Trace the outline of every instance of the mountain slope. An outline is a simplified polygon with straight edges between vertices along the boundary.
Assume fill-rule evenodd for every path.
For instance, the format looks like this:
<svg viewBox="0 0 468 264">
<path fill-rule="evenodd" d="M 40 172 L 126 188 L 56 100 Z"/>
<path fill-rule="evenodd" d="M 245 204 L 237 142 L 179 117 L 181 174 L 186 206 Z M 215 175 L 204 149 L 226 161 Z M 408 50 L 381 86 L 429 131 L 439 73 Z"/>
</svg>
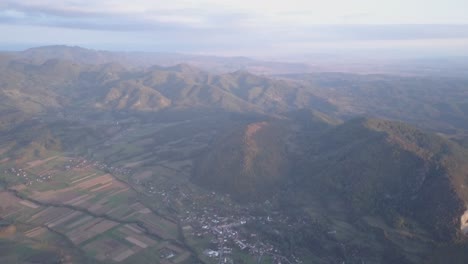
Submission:
<svg viewBox="0 0 468 264">
<path fill-rule="evenodd" d="M 273 194 L 278 188 L 279 183 L 287 172 L 289 163 L 286 152 L 285 131 L 284 127 L 272 122 L 262 121 L 248 124 L 226 134 L 216 141 L 206 154 L 199 159 L 194 172 L 194 181 L 204 186 L 223 192 L 230 194 L 239 201 L 253 201 L 267 198 Z"/>
<path fill-rule="evenodd" d="M 292 163 L 301 147 L 299 140 L 300 136 L 298 132 L 302 130 L 312 133 L 321 133 L 333 126 L 338 122 L 321 113 L 304 110 L 288 114 L 293 119 L 266 119 L 253 122 L 240 126 L 236 129 L 228 131 L 214 141 L 204 154 L 196 161 L 193 181 L 202 186 L 230 194 L 238 201 L 243 202 L 261 201 L 272 197 L 280 190 L 282 185 L 288 181 L 292 167 Z"/>
<path fill-rule="evenodd" d="M 467 151 L 454 143 L 431 134 L 424 133 L 406 124 L 375 119 L 361 119 L 348 122 L 313 140 L 308 147 L 307 154 L 297 167 L 297 175 L 303 175 L 296 180 L 302 183 L 301 187 L 305 191 L 313 190 L 319 193 L 333 192 L 341 195 L 358 215 L 373 213 L 383 215 L 390 221 L 400 216 L 412 218 L 431 230 L 440 239 L 452 239 L 458 235 L 461 214 L 466 210 L 467 192 L 463 187 L 468 179 Z"/>
</svg>

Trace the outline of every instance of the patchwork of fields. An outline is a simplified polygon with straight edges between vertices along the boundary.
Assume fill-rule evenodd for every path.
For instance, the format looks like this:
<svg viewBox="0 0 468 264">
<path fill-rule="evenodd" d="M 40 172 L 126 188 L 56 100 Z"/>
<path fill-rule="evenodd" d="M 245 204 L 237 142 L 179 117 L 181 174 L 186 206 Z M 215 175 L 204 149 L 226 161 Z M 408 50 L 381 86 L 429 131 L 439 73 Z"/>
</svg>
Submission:
<svg viewBox="0 0 468 264">
<path fill-rule="evenodd" d="M 51 231 L 61 234 L 70 242 L 88 255 L 98 260 L 123 263 L 131 263 L 137 260 L 147 259 L 158 260 L 162 263 L 183 263 L 192 255 L 178 240 L 178 227 L 175 221 L 159 214 L 146 206 L 137 192 L 110 173 L 101 170 L 92 164 L 71 158 L 54 156 L 46 159 L 28 162 L 23 168 L 16 168 L 14 164 L 7 161 L 0 165 L 3 172 L 3 178 L 8 182 L 15 183 L 6 190 L 0 191 L 0 218 L 27 225 L 31 227 L 16 235 L 34 239 L 39 239 L 46 234 Z"/>
</svg>

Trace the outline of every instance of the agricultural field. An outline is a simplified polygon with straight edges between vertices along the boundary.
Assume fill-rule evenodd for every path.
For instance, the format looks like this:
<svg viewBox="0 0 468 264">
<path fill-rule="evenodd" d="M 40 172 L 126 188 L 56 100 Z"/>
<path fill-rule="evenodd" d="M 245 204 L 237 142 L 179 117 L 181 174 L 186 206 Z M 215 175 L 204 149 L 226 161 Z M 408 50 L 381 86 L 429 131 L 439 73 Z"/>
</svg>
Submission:
<svg viewBox="0 0 468 264">
<path fill-rule="evenodd" d="M 181 263 L 190 258 L 191 254 L 178 239 L 178 224 L 170 218 L 162 215 L 145 205 L 146 200 L 142 198 L 133 188 L 125 182 L 120 180 L 107 170 L 102 170 L 102 165 L 80 158 L 52 156 L 46 159 L 34 160 L 20 165 L 7 161 L 0 165 L 2 170 L 2 178 L 8 187 L 0 192 L 0 218 L 9 221 L 28 225 L 27 229 L 21 231 L 21 236 L 31 239 L 38 239 L 50 232 L 54 232 L 60 235 L 76 248 L 97 261 L 123 263 L 130 263 L 131 259 L 148 257 L 149 252 L 163 252 L 169 250 L 170 254 L 162 259 L 168 263 Z"/>
</svg>

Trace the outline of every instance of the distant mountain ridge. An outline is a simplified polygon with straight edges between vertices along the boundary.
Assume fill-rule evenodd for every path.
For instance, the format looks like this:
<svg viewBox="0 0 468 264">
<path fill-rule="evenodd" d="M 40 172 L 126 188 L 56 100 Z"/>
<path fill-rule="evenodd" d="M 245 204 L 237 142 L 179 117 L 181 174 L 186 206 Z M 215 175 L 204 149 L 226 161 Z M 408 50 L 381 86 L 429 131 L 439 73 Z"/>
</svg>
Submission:
<svg viewBox="0 0 468 264">
<path fill-rule="evenodd" d="M 273 112 L 287 112 L 292 110 L 313 108 L 334 117 L 347 119 L 357 115 L 366 115 L 405 121 L 430 129 L 462 137 L 459 130 L 467 128 L 468 104 L 466 90 L 468 81 L 456 78 L 410 77 L 379 75 L 362 75 L 338 73 L 284 74 L 273 76 L 261 76 L 253 74 L 249 67 L 233 67 L 227 72 L 223 69 L 214 74 L 207 67 L 199 68 L 204 62 L 198 63 L 183 56 L 175 60 L 157 60 L 152 62 L 159 62 L 164 66 L 153 65 L 149 67 L 136 67 L 124 58 L 136 59 L 133 53 L 125 54 L 89 50 L 77 47 L 57 46 L 31 49 L 23 52 L 3 54 L 0 58 L 1 77 L 0 90 L 4 104 L 0 105 L 5 114 L 20 117 L 21 113 L 40 112 L 66 105 L 70 97 L 76 105 L 112 110 L 156 111 L 188 107 L 217 107 L 230 111 Z M 216 63 L 228 63 L 229 60 L 215 58 Z M 217 64 L 216 68 L 224 68 Z"/>
<path fill-rule="evenodd" d="M 65 60 L 80 64 L 96 65 L 116 62 L 133 68 L 146 68 L 154 65 L 169 66 L 185 63 L 191 64 L 214 73 L 219 73 L 232 72 L 238 70 L 246 70 L 260 74 L 299 73 L 310 71 L 310 66 L 302 63 L 293 63 L 264 61 L 252 59 L 245 57 L 227 57 L 203 55 L 196 55 L 173 53 L 149 52 L 116 52 L 88 49 L 76 46 L 55 45 L 32 48 L 19 52 L 9 52 L 6 56 L 21 60 L 28 63 L 41 64 L 51 59 L 56 59 Z"/>
</svg>

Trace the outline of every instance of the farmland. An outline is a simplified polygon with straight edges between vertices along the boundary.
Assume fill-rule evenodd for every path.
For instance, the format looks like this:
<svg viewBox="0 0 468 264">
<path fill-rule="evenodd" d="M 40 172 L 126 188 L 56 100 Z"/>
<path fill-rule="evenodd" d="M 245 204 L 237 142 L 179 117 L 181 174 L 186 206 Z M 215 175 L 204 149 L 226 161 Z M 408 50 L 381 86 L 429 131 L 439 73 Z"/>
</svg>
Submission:
<svg viewBox="0 0 468 264">
<path fill-rule="evenodd" d="M 15 167 L 14 163 L 2 163 L 4 181 L 11 183 L 6 190 L 0 192 L 0 217 L 8 221 L 21 223 L 31 227 L 22 231 L 21 236 L 31 239 L 37 239 L 49 232 L 55 232 L 61 235 L 78 249 L 96 260 L 123 263 L 130 263 L 132 258 L 138 258 L 141 253 L 143 258 L 149 251 L 160 250 L 164 248 L 173 248 L 171 259 L 177 259 L 176 263 L 181 263 L 190 257 L 191 253 L 177 240 L 178 234 L 177 223 L 171 219 L 160 215 L 144 204 L 139 195 L 132 188 L 109 173 L 99 169 L 99 165 L 80 158 L 60 157 L 54 157 L 41 160 L 36 160 L 26 163 L 24 167 Z"/>
</svg>

